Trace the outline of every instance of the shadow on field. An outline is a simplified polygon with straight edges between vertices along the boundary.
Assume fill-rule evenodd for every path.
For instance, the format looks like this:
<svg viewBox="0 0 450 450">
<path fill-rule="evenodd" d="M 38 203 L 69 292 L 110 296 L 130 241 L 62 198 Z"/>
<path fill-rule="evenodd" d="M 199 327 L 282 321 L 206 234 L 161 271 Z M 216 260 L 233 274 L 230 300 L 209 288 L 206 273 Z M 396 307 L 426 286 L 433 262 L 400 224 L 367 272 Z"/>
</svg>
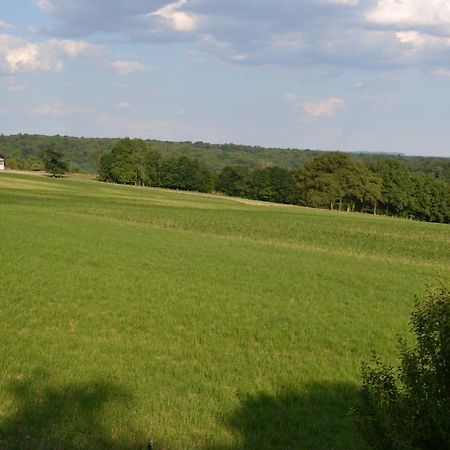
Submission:
<svg viewBox="0 0 450 450">
<path fill-rule="evenodd" d="M 350 412 L 358 397 L 357 389 L 354 385 L 346 384 L 310 384 L 302 393 L 291 388 L 282 388 L 277 395 L 270 395 L 263 393 L 248 396 L 243 399 L 239 408 L 228 418 L 224 421 L 225 425 L 235 437 L 236 444 L 232 446 L 214 447 L 209 446 L 204 450 L 324 450 L 363 449 L 367 448 L 357 430 Z"/>
<path fill-rule="evenodd" d="M 5 450 L 45 450 L 97 450 L 134 450 L 145 448 L 145 441 L 142 437 L 138 440 L 138 434 L 126 426 L 126 411 L 131 399 L 128 393 L 120 386 L 100 381 L 88 383 L 74 383 L 60 386 L 47 384 L 43 376 L 29 380 L 15 380 L 7 385 L 7 390 L 14 399 L 14 414 L 0 418 L 0 449 Z M 106 405 L 115 423 L 120 422 L 126 429 L 111 430 L 111 426 L 107 427 L 102 419 Z"/>
</svg>

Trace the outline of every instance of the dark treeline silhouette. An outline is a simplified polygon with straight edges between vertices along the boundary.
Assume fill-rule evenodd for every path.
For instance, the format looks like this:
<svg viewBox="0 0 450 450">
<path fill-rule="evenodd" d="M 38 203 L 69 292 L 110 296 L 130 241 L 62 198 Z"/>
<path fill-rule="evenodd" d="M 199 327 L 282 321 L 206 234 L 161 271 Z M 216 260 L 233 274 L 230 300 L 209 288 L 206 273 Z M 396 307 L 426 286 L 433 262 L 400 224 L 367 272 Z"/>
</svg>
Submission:
<svg viewBox="0 0 450 450">
<path fill-rule="evenodd" d="M 336 210 L 390 215 L 432 222 L 450 223 L 450 183 L 421 174 L 412 174 L 401 160 L 383 158 L 367 163 L 347 154 L 338 152 L 325 152 L 304 164 L 303 168 L 291 170 L 275 166 L 252 170 L 244 166 L 226 166 L 217 174 L 199 160 L 183 156 L 176 158 L 163 158 L 160 153 L 144 141 L 137 139 L 121 139 L 114 145 L 111 152 L 100 158 L 98 176 L 101 181 L 204 192 L 218 192 L 233 196 L 272 202 Z"/>
</svg>

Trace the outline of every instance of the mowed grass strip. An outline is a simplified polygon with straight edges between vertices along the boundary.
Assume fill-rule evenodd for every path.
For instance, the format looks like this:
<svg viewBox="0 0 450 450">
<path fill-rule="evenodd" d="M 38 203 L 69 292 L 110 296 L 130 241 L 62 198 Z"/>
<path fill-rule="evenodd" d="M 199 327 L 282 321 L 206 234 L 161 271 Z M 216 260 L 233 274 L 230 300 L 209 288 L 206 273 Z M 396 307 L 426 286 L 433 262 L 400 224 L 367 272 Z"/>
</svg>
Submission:
<svg viewBox="0 0 450 450">
<path fill-rule="evenodd" d="M 415 294 L 423 293 L 426 283 L 448 278 L 450 251 L 448 227 L 394 219 L 292 208 L 245 204 L 226 198 L 102 184 L 94 181 L 69 178 L 61 180 L 0 173 L 0 260 L 3 286 L 0 292 L 0 342 L 2 346 L 0 406 L 0 448 L 143 448 L 150 438 L 159 449 L 361 449 L 366 448 L 348 412 L 357 398 L 360 364 L 375 348 L 386 359 L 394 361 L 397 332 L 407 332 L 407 322 Z"/>
</svg>

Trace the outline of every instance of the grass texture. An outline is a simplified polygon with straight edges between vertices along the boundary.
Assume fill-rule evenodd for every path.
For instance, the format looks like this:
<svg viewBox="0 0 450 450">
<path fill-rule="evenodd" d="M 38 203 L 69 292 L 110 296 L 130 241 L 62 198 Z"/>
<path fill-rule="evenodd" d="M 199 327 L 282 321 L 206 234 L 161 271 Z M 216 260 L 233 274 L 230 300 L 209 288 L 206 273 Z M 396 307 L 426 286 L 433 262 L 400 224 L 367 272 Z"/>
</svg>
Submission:
<svg viewBox="0 0 450 450">
<path fill-rule="evenodd" d="M 273 205 L 217 196 L 104 184 L 80 177 L 57 179 L 3 172 L 0 176 L 0 449 L 143 449 L 150 439 L 156 449 L 249 450 L 338 449 L 366 449 L 349 411 L 357 400 L 361 361 L 370 359 L 372 349 L 393 363 L 398 333 L 406 334 L 415 295 L 422 295 L 427 284 L 450 278 L 450 234 L 448 226 L 381 217 Z"/>
</svg>

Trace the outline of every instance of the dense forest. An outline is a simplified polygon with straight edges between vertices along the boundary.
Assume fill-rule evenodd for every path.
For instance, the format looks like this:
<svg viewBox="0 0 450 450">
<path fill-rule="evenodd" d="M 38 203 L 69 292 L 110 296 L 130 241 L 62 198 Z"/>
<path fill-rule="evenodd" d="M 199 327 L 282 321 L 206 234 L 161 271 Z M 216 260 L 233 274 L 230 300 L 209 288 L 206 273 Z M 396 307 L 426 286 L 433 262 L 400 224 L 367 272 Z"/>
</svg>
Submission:
<svg viewBox="0 0 450 450">
<path fill-rule="evenodd" d="M 450 183 L 432 176 L 411 173 L 401 160 L 390 158 L 380 158 L 366 163 L 354 156 L 339 152 L 323 152 L 297 169 L 289 169 L 277 166 L 251 169 L 242 165 L 224 167 L 219 171 L 214 171 L 201 160 L 185 156 L 167 158 L 144 141 L 137 139 L 124 139 L 116 142 L 111 152 L 100 157 L 98 176 L 101 181 L 204 192 L 215 191 L 234 196 L 294 205 L 397 216 L 433 222 L 450 223 Z"/>
<path fill-rule="evenodd" d="M 323 152 L 315 150 L 309 150 L 270 148 L 256 147 L 232 144 L 211 144 L 200 142 L 171 142 L 152 140 L 146 140 L 147 144 L 164 158 L 177 158 L 184 156 L 201 161 L 214 171 L 218 172 L 226 166 L 240 166 L 252 169 L 257 169 L 275 166 L 287 169 L 297 169 Z M 106 138 L 82 138 L 63 136 L 50 136 L 19 134 L 10 136 L 0 135 L 0 153 L 8 158 L 8 168 L 38 170 L 42 168 L 41 156 L 45 150 L 55 150 L 63 153 L 71 171 L 77 172 L 97 173 L 100 157 L 110 152 L 118 139 Z M 368 164 L 375 163 L 380 159 L 392 159 L 401 161 L 410 173 L 425 175 L 450 182 L 450 158 L 426 157 L 418 157 L 369 153 L 352 153 L 355 157 Z"/>
</svg>

